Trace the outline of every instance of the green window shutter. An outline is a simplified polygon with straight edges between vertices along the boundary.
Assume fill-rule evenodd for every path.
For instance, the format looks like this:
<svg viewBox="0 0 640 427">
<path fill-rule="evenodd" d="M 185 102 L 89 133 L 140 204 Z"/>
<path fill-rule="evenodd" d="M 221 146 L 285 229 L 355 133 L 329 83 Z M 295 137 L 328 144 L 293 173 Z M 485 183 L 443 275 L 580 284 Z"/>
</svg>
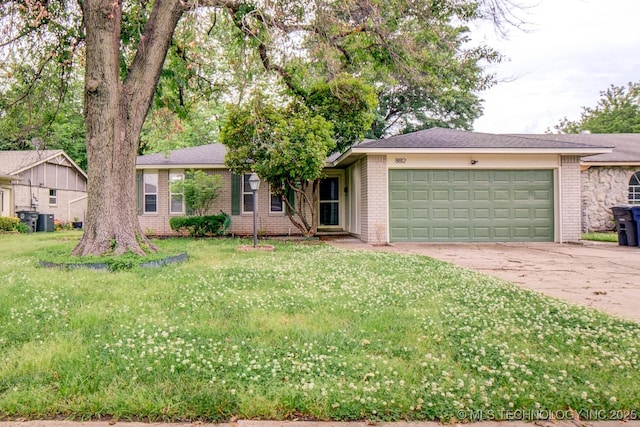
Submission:
<svg viewBox="0 0 640 427">
<path fill-rule="evenodd" d="M 142 171 L 136 171 L 136 201 L 137 215 L 142 215 L 143 211 L 143 206 L 144 202 L 143 197 L 143 178 L 144 176 Z"/>
<path fill-rule="evenodd" d="M 240 211 L 241 207 L 240 205 L 241 201 L 241 195 L 242 175 L 231 174 L 231 215 L 240 215 Z"/>
<path fill-rule="evenodd" d="M 286 196 L 289 203 L 295 210 L 295 192 L 292 188 L 288 187 L 287 189 Z M 295 213 L 290 211 L 289 207 L 285 203 L 285 213 L 288 214 Z"/>
</svg>

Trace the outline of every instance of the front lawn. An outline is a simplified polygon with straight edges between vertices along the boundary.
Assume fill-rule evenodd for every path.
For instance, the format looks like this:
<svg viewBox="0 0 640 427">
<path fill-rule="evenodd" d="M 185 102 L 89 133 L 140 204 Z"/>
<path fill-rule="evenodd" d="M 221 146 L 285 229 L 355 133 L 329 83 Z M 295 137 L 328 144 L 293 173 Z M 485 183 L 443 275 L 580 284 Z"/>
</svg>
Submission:
<svg viewBox="0 0 640 427">
<path fill-rule="evenodd" d="M 425 257 L 377 252 L 339 250 L 322 244 L 275 243 L 275 252 L 242 252 L 235 250 L 242 240 L 163 240 L 156 243 L 168 252 L 187 251 L 189 261 L 156 269 L 136 269 L 128 271 L 54 270 L 37 267 L 37 260 L 61 247 L 72 248 L 80 233 L 55 233 L 0 236 L 0 418 L 96 417 L 111 416 L 121 419 L 223 421 L 232 417 L 268 419 L 395 420 L 555 417 L 635 418 L 640 404 L 640 325 L 537 295 L 516 286 Z"/>
</svg>

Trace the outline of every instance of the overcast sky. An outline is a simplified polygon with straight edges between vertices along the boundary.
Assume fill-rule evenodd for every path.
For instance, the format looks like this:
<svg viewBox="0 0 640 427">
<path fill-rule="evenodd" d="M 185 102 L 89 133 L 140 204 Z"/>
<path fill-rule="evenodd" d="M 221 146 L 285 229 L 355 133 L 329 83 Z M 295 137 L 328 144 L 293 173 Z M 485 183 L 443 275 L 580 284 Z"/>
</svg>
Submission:
<svg viewBox="0 0 640 427">
<path fill-rule="evenodd" d="M 494 133 L 542 133 L 556 124 L 565 116 L 572 120 L 579 119 L 582 106 L 594 107 L 600 97 L 600 92 L 605 90 L 612 84 L 619 86 L 640 81 L 640 0 L 536 0 L 525 0 L 521 3 L 538 4 L 529 8 L 525 18 L 530 22 L 529 33 L 511 29 L 508 39 L 497 39 L 492 30 L 484 32 L 474 31 L 474 38 L 485 39 L 487 43 L 509 57 L 508 61 L 492 67 L 488 70 L 497 73 L 499 79 L 506 79 L 482 94 L 484 113 L 474 124 L 474 131 Z"/>
</svg>

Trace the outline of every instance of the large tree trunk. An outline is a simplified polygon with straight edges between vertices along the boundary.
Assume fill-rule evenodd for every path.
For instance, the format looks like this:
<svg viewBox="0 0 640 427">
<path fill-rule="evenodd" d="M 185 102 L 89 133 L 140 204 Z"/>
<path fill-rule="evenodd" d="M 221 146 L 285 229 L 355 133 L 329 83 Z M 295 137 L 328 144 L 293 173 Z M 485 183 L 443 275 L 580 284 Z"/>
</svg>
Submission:
<svg viewBox="0 0 640 427">
<path fill-rule="evenodd" d="M 86 0 L 84 7 L 86 35 L 85 116 L 88 165 L 88 205 L 84 235 L 73 253 L 78 255 L 133 252 L 144 255 L 143 247 L 153 248 L 142 231 L 137 218 L 135 186 L 135 162 L 141 129 L 149 109 L 159 78 L 162 67 L 175 27 L 183 12 L 183 7 L 179 0 L 156 0 L 133 61 L 123 82 L 120 76 L 120 56 L 121 0 Z"/>
</svg>

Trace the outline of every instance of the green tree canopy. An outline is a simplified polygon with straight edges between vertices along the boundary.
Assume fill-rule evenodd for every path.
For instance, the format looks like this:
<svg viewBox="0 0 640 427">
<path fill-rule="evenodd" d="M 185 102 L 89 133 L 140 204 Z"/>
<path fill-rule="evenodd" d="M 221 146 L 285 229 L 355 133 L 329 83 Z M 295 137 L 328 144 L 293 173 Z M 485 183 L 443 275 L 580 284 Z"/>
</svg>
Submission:
<svg viewBox="0 0 640 427">
<path fill-rule="evenodd" d="M 271 186 L 271 190 L 285 202 L 290 220 L 304 235 L 314 235 L 317 225 L 317 197 L 315 189 L 317 180 L 321 175 L 327 156 L 335 147 L 334 132 L 332 124 L 320 115 L 312 113 L 305 105 L 296 103 L 286 108 L 277 108 L 257 99 L 244 107 L 231 109 L 221 133 L 221 142 L 227 146 L 226 164 L 236 174 L 254 172 Z M 296 195 L 293 205 L 287 197 L 291 191 Z M 308 190 L 310 185 L 312 189 L 310 197 Z M 312 216 L 309 220 L 307 213 Z"/>
<path fill-rule="evenodd" d="M 583 107 L 580 119 L 573 121 L 564 118 L 553 128 L 560 133 L 579 133 L 585 131 L 593 133 L 640 133 L 640 82 L 634 83 L 629 82 L 626 87 L 611 85 L 606 91 L 602 91 L 600 99 L 595 107 Z"/>
</svg>

